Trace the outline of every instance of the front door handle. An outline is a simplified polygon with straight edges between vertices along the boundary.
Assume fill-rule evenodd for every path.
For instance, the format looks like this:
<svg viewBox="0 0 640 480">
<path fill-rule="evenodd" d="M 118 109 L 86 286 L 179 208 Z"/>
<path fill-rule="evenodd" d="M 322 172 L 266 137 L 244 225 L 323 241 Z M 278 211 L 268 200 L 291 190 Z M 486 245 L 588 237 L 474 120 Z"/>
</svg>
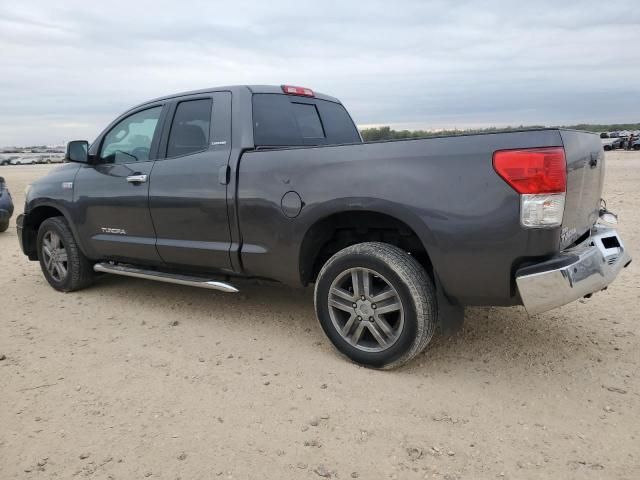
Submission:
<svg viewBox="0 0 640 480">
<path fill-rule="evenodd" d="M 127 182 L 136 184 L 141 183 L 147 182 L 148 175 L 144 174 L 135 174 L 127 177 Z"/>
</svg>

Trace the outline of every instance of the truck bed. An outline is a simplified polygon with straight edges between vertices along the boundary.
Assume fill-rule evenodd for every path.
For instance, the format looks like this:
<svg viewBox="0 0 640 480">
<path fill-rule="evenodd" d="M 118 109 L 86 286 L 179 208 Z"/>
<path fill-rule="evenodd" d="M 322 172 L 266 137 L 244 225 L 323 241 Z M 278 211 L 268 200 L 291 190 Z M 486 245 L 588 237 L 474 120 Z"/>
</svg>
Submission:
<svg viewBox="0 0 640 480">
<path fill-rule="evenodd" d="M 552 256 L 587 232 L 596 219 L 602 184 L 603 153 L 598 137 L 589 133 L 555 129 L 538 129 L 513 132 L 377 142 L 349 145 L 271 149 L 245 152 L 239 162 L 236 205 L 242 241 L 239 247 L 243 266 L 248 274 L 276 279 L 298 285 L 305 269 L 298 257 L 274 264 L 273 259 L 292 251 L 298 251 L 310 226 L 346 208 L 355 211 L 370 211 L 398 218 L 414 231 L 422 241 L 446 294 L 466 305 L 509 305 L 519 303 L 513 273 L 520 266 Z M 493 170 L 492 157 L 496 150 L 565 146 L 568 174 L 565 219 L 561 228 L 524 229 L 519 222 L 519 195 Z M 297 192 L 304 206 L 294 219 L 282 215 L 282 200 L 286 192 Z M 589 165 L 596 157 L 596 166 Z"/>
</svg>

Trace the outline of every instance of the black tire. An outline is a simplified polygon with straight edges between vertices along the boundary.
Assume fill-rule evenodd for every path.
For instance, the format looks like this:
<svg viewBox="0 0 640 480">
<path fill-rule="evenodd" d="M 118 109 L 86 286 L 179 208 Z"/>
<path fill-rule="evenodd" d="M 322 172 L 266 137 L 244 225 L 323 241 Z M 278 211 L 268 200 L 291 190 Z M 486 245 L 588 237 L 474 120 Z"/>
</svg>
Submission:
<svg viewBox="0 0 640 480">
<path fill-rule="evenodd" d="M 343 354 L 356 363 L 369 367 L 381 369 L 391 369 L 405 364 L 421 352 L 431 340 L 437 326 L 437 303 L 434 285 L 426 271 L 411 255 L 392 245 L 378 242 L 368 242 L 354 245 L 341 250 L 329 259 L 319 273 L 315 287 L 315 304 L 316 314 L 322 328 L 335 347 Z M 402 309 L 395 315 L 402 316 L 402 320 L 396 320 L 395 325 L 386 322 L 386 328 L 391 326 L 397 336 L 383 336 L 389 341 L 388 346 L 377 345 L 382 351 L 364 351 L 365 345 L 352 344 L 356 333 L 344 337 L 339 329 L 357 330 L 360 323 L 365 323 L 365 329 L 359 328 L 377 342 L 369 328 L 377 324 L 379 316 L 369 317 L 368 322 L 359 314 L 377 313 L 375 303 L 368 303 L 364 311 L 354 308 L 355 313 L 342 312 L 342 308 L 358 305 L 346 299 L 346 305 L 336 308 L 335 300 L 342 300 L 341 296 L 331 295 L 332 306 L 330 306 L 330 294 L 342 279 L 361 271 L 367 271 L 369 276 L 368 285 L 364 290 L 369 294 L 366 301 L 382 296 L 379 290 L 374 296 L 374 282 L 379 282 L 386 293 L 394 289 L 394 302 L 398 300 Z M 352 282 L 352 289 L 339 288 L 341 294 L 350 293 L 356 301 L 358 297 Z M 348 317 L 344 324 L 339 324 L 341 314 Z M 379 335 L 384 330 L 376 328 Z M 347 328 L 347 323 L 355 326 Z M 379 305 L 378 310 L 385 309 Z M 363 318 L 364 322 L 357 319 Z"/>
<path fill-rule="evenodd" d="M 81 251 L 64 217 L 52 217 L 43 221 L 39 228 L 37 238 L 37 250 L 39 262 L 44 275 L 49 284 L 58 291 L 69 292 L 81 289 L 90 285 L 95 277 L 91 264 Z M 50 239 L 57 237 L 66 255 L 66 262 L 62 262 L 66 270 L 66 274 L 62 275 L 60 271 L 49 272 L 47 252 L 43 248 L 46 242 L 51 245 Z"/>
<path fill-rule="evenodd" d="M 4 220 L 6 221 L 0 221 L 0 232 L 4 232 L 8 229 L 9 225 L 9 220 Z"/>
<path fill-rule="evenodd" d="M 612 148 L 611 146 L 607 145 L 606 145 L 602 148 L 606 151 L 610 151 Z"/>
</svg>

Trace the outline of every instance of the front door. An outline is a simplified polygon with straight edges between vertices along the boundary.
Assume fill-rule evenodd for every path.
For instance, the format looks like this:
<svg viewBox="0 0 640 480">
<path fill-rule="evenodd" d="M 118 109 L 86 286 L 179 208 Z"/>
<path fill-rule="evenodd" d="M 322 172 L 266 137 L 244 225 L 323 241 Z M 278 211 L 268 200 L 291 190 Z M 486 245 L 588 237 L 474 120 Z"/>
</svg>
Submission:
<svg viewBox="0 0 640 480">
<path fill-rule="evenodd" d="M 74 183 L 74 197 L 79 223 L 79 235 L 90 257 L 103 259 L 124 260 L 141 263 L 160 263 L 161 261 L 155 246 L 156 237 L 149 209 L 148 197 L 150 177 L 157 149 L 163 105 L 156 105 L 137 111 L 118 122 L 105 134 L 100 143 L 100 147 L 91 164 L 80 169 Z"/>
<path fill-rule="evenodd" d="M 231 145 L 231 94 L 226 91 L 180 98 L 171 105 L 166 123 L 171 126 L 166 130 L 160 145 L 160 151 L 152 173 L 149 195 L 150 209 L 157 236 L 157 249 L 163 261 L 174 266 L 204 269 L 210 271 L 231 269 L 229 253 L 231 239 L 228 221 L 226 198 L 226 178 Z"/>
</svg>

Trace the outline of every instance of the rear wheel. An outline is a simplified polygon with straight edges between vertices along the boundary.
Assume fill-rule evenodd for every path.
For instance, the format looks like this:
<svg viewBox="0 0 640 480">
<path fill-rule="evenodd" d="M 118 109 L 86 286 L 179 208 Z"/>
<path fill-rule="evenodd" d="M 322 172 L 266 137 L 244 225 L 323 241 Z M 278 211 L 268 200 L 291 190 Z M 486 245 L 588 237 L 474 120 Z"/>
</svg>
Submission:
<svg viewBox="0 0 640 480">
<path fill-rule="evenodd" d="M 9 225 L 9 220 L 4 220 L 6 221 L 0 221 L 0 232 L 4 232 L 8 229 Z"/>
<path fill-rule="evenodd" d="M 435 330 L 437 319 L 436 296 L 433 284 L 426 271 L 412 256 L 395 246 L 383 243 L 370 242 L 355 245 L 342 250 L 330 258 L 319 273 L 315 289 L 315 301 L 316 313 L 323 330 L 337 349 L 356 363 L 375 368 L 394 368 L 407 362 L 421 352 L 431 339 Z"/>
<path fill-rule="evenodd" d="M 91 264 L 80 250 L 67 223 L 63 217 L 54 217 L 46 219 L 40 226 L 37 238 L 38 258 L 44 275 L 48 282 L 54 289 L 65 292 L 77 290 L 84 288 L 92 283 L 94 276 Z"/>
</svg>

